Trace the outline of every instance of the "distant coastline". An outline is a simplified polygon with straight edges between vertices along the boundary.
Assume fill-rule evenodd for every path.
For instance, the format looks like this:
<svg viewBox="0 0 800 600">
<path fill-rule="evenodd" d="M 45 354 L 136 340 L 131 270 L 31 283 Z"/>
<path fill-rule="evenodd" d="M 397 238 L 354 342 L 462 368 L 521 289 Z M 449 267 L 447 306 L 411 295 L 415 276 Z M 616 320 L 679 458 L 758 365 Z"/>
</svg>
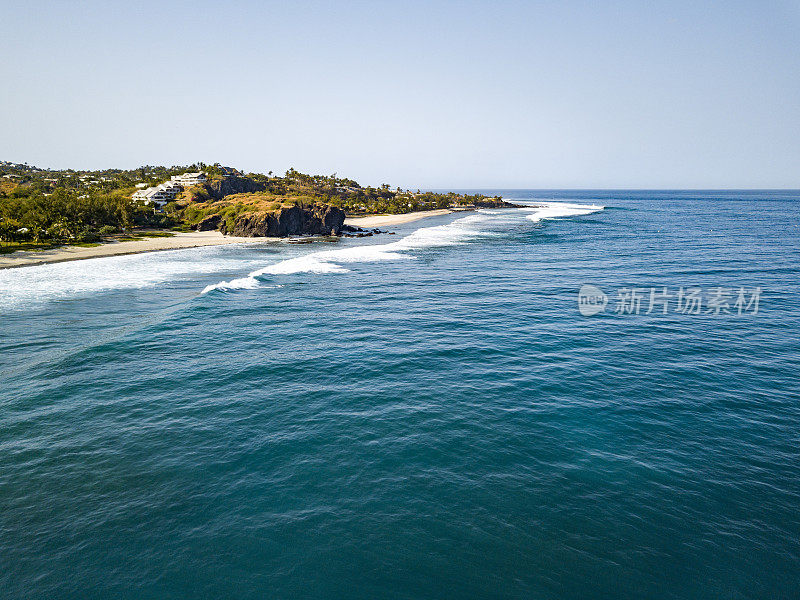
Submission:
<svg viewBox="0 0 800 600">
<path fill-rule="evenodd" d="M 177 233 L 168 237 L 156 237 L 137 240 L 104 243 L 94 247 L 64 246 L 44 250 L 18 251 L 10 254 L 0 255 L 0 269 L 4 269 L 133 254 L 209 246 L 249 243 L 277 243 L 286 238 L 225 236 L 218 231 L 194 231 Z M 397 225 L 431 217 L 444 215 L 454 211 L 447 209 L 440 209 L 397 214 L 372 215 L 345 219 L 345 224 L 355 227 L 376 227 Z"/>
<path fill-rule="evenodd" d="M 282 176 L 269 173 L 244 173 L 232 167 L 199 163 L 188 166 L 145 166 L 135 169 L 107 169 L 98 171 L 50 170 L 8 161 L 0 161 L 0 254 L 13 254 L 17 251 L 49 250 L 64 245 L 86 247 L 133 240 L 120 238 L 170 236 L 169 232 L 216 231 L 228 236 L 268 238 L 301 235 L 342 235 L 345 217 L 471 208 L 500 208 L 509 206 L 500 196 L 490 197 L 480 194 L 404 190 L 384 184 L 379 187 L 363 186 L 354 180 L 333 175 L 308 175 L 291 168 Z M 155 245 L 160 246 L 178 243 L 173 240 Z M 84 256 L 85 252 L 75 250 L 72 254 Z"/>
<path fill-rule="evenodd" d="M 399 214 L 370 215 L 358 217 L 346 218 L 344 223 L 349 226 L 366 228 L 397 225 L 411 222 L 428 217 L 439 216 L 450 213 L 460 209 L 437 209 Z"/>
</svg>

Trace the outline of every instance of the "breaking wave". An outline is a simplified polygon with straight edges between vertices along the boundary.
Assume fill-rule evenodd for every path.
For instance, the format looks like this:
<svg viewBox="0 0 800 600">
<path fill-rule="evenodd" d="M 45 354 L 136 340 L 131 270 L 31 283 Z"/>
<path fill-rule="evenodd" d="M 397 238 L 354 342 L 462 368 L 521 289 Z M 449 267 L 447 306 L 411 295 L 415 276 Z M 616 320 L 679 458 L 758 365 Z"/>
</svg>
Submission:
<svg viewBox="0 0 800 600">
<path fill-rule="evenodd" d="M 575 204 L 559 202 L 543 202 L 529 208 L 520 209 L 523 211 L 528 212 L 527 219 L 534 222 L 538 222 L 544 219 L 586 215 L 604 210 L 605 206 Z"/>
<path fill-rule="evenodd" d="M 350 272 L 341 264 L 403 260 L 413 259 L 405 252 L 428 248 L 458 245 L 480 237 L 500 236 L 509 224 L 519 220 L 520 214 L 531 221 L 588 214 L 603 210 L 604 206 L 571 204 L 556 202 L 537 202 L 536 205 L 511 211 L 482 210 L 444 225 L 420 228 L 397 242 L 356 246 L 334 250 L 314 252 L 304 256 L 287 259 L 251 272 L 248 276 L 207 286 L 201 293 L 205 294 L 214 290 L 251 289 L 260 287 L 259 278 L 268 275 L 283 275 L 301 273 L 329 274 Z"/>
<path fill-rule="evenodd" d="M 89 296 L 112 290 L 133 290 L 157 286 L 172 281 L 243 268 L 241 260 L 230 257 L 231 246 L 210 246 L 202 248 L 182 249 L 47 264 L 0 270 L 0 314 L 49 302 Z M 252 260 L 246 261 L 248 266 L 255 266 L 259 263 Z"/>
<path fill-rule="evenodd" d="M 466 243 L 471 240 L 507 235 L 510 228 L 531 221 L 588 214 L 602 210 L 601 206 L 536 200 L 524 208 L 513 210 L 480 209 L 446 224 L 421 228 L 394 242 L 382 244 L 356 242 L 360 244 L 325 251 L 311 252 L 262 267 L 264 258 L 245 253 L 242 257 L 233 246 L 175 250 L 0 270 L 0 314 L 51 301 L 65 300 L 113 290 L 146 288 L 217 272 L 235 272 L 243 268 L 255 269 L 246 276 L 206 286 L 203 292 L 261 288 L 266 277 L 302 273 L 325 274 L 341 274 L 349 272 L 347 264 L 410 260 L 418 250 Z"/>
</svg>

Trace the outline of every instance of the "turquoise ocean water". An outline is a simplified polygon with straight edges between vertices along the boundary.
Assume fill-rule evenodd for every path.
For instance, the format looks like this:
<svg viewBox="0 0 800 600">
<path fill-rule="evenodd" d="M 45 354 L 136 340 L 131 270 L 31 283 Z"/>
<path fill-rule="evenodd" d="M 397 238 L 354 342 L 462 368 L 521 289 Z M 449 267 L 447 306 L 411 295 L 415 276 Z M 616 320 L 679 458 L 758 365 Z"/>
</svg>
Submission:
<svg viewBox="0 0 800 600">
<path fill-rule="evenodd" d="M 390 228 L 396 235 L 298 245 L 281 242 L 181 250 L 0 271 L 0 598 L 794 598 L 800 590 L 800 192 L 643 192 L 510 190 L 503 196 L 539 206 L 446 215 Z M 607 294 L 605 310 L 587 317 L 579 312 L 578 291 L 587 283 Z M 686 304 L 695 287 L 703 304 Z"/>
</svg>

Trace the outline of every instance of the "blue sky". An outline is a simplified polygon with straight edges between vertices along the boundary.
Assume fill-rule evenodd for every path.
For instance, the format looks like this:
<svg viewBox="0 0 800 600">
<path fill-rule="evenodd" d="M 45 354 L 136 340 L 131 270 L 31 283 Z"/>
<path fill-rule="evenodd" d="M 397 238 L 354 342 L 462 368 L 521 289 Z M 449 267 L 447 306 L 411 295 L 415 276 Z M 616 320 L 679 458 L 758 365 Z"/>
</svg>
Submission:
<svg viewBox="0 0 800 600">
<path fill-rule="evenodd" d="M 218 161 L 248 170 L 281 172 L 291 166 L 306 172 L 347 175 L 365 184 L 388 183 L 405 187 L 589 187 L 681 188 L 800 187 L 800 2 L 786 0 L 750 2 L 501 2 L 44 2 L 4 0 L 0 25 L 0 158 L 55 168 L 97 168 Z"/>
</svg>

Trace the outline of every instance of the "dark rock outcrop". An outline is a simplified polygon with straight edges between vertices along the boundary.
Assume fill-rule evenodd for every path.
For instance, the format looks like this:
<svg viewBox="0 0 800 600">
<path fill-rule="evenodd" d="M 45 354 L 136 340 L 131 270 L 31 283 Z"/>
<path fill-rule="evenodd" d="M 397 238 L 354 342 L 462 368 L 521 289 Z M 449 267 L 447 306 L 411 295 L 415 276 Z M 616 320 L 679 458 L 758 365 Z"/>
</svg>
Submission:
<svg viewBox="0 0 800 600">
<path fill-rule="evenodd" d="M 488 198 L 486 199 L 477 201 L 472 205 L 477 208 L 522 208 L 525 206 L 523 205 L 516 204 L 505 201 L 500 198 Z"/>
<path fill-rule="evenodd" d="M 376 228 L 369 230 L 354 226 L 348 225 L 343 225 L 341 228 L 341 237 L 353 237 L 357 238 L 368 237 L 379 234 L 388 233 Z"/>
<path fill-rule="evenodd" d="M 252 193 L 262 191 L 266 189 L 265 185 L 246 177 L 236 176 L 229 176 L 224 179 L 207 183 L 203 186 L 209 193 L 214 200 L 219 200 L 226 196 L 241 193 Z"/>
<path fill-rule="evenodd" d="M 214 214 L 206 217 L 199 221 L 195 227 L 196 231 L 209 231 L 218 229 L 222 221 L 222 216 L 218 214 Z"/>
<path fill-rule="evenodd" d="M 345 215 L 344 211 L 337 207 L 324 204 L 315 204 L 311 205 L 284 207 L 271 212 L 257 212 L 241 214 L 235 218 L 233 228 L 229 230 L 224 220 L 220 225 L 220 232 L 229 235 L 248 237 L 284 237 L 290 235 L 339 235 L 344 221 Z"/>
</svg>

